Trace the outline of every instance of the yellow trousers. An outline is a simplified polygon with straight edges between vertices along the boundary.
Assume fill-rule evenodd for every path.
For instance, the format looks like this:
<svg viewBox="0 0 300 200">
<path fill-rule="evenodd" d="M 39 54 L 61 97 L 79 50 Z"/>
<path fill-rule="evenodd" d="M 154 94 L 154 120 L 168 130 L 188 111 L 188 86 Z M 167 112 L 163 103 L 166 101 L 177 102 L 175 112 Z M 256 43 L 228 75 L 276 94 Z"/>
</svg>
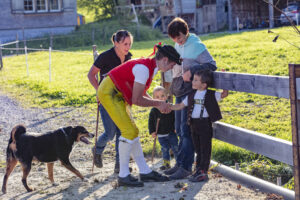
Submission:
<svg viewBox="0 0 300 200">
<path fill-rule="evenodd" d="M 97 94 L 98 97 L 101 103 L 109 115 L 116 125 L 120 130 L 121 134 L 121 136 L 127 139 L 132 140 L 138 137 L 138 133 L 139 133 L 138 129 L 131 116 L 130 110 L 130 106 L 125 101 L 121 92 L 119 92 L 109 76 L 107 76 L 101 83 L 98 89 Z"/>
</svg>

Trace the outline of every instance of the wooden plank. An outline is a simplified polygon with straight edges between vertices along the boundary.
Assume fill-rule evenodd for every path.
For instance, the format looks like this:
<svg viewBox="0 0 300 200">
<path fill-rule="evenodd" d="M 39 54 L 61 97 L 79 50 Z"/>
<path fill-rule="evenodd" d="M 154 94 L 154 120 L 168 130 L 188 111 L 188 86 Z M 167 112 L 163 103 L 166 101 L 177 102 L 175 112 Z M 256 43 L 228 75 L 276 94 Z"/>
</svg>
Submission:
<svg viewBox="0 0 300 200">
<path fill-rule="evenodd" d="M 265 95 L 272 96 L 289 99 L 289 78 L 286 76 L 273 76 L 265 75 L 245 74 L 241 73 L 221 72 L 214 72 L 214 83 L 213 88 L 224 89 L 235 91 L 251 93 Z"/>
<path fill-rule="evenodd" d="M 296 78 L 299 78 L 300 76 L 300 68 L 296 68 L 294 69 Z"/>
<path fill-rule="evenodd" d="M 299 171 L 300 163 L 299 141 L 300 139 L 300 128 L 299 130 L 300 124 L 300 103 L 297 99 L 299 96 L 297 91 L 300 86 L 300 85 L 296 78 L 299 77 L 300 67 L 300 65 L 298 65 L 290 64 L 289 66 L 290 94 L 291 113 L 292 127 L 292 136 L 293 152 L 294 174 L 294 178 L 295 198 L 296 200 L 300 200 L 300 169 Z"/>
<path fill-rule="evenodd" d="M 214 138 L 234 145 L 268 157 L 293 166 L 292 149 L 292 143 L 288 141 L 273 137 L 253 131 L 241 128 L 228 124 L 220 122 L 215 122 L 217 123 L 213 123 L 214 133 Z"/>
</svg>

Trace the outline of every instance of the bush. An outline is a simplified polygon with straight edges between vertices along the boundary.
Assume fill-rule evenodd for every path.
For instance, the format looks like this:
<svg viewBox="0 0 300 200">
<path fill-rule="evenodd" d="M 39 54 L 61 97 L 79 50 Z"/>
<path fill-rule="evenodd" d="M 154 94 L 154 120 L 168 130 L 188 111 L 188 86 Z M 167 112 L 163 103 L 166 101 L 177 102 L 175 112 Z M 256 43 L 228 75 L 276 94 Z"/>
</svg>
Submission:
<svg viewBox="0 0 300 200">
<path fill-rule="evenodd" d="M 292 168 L 288 165 L 280 163 L 281 164 L 274 164 L 272 163 L 268 160 L 256 160 L 251 163 L 242 163 L 240 166 L 240 170 L 246 173 L 270 182 L 272 182 L 276 184 L 277 180 L 277 177 L 281 177 L 282 184 L 284 184 L 288 182 L 293 176 L 293 172 Z"/>
</svg>

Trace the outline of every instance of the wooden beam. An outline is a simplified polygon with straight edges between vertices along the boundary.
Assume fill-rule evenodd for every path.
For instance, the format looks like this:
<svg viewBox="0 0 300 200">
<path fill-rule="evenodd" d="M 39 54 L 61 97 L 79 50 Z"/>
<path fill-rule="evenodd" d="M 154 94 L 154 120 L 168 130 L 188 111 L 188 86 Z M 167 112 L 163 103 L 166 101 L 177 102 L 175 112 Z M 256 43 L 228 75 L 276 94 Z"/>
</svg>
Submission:
<svg viewBox="0 0 300 200">
<path fill-rule="evenodd" d="M 213 87 L 219 89 L 227 89 L 227 90 L 243 92 L 258 94 L 272 96 L 289 99 L 289 78 L 286 76 L 271 76 L 267 75 L 245 74 L 241 73 L 221 72 L 214 72 L 214 83 Z"/>
<path fill-rule="evenodd" d="M 217 122 L 213 124 L 214 138 L 234 145 L 256 153 L 260 154 L 279 161 L 293 166 L 292 149 L 292 143 L 288 141 L 273 137 L 253 131 L 252 131 L 221 122 Z"/>
<path fill-rule="evenodd" d="M 274 3 L 273 5 L 273 0 L 268 0 L 269 14 L 269 28 L 274 28 L 274 11 L 273 7 Z"/>
<path fill-rule="evenodd" d="M 293 152 L 294 174 L 294 178 L 295 198 L 296 200 L 300 200 L 300 153 L 299 149 L 300 135 L 300 102 L 298 99 L 299 95 L 298 97 L 297 91 L 300 86 L 299 82 L 295 79 L 299 78 L 299 76 L 300 65 L 290 64 L 289 66 L 290 88 L 290 99 L 291 109 L 292 131 L 292 136 Z"/>
</svg>

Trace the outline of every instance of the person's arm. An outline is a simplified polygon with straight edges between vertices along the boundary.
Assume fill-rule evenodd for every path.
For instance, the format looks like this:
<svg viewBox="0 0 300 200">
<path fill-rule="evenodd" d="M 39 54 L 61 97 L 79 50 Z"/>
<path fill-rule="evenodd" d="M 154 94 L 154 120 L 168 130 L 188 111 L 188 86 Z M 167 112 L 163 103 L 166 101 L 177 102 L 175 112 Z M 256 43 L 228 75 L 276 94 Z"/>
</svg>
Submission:
<svg viewBox="0 0 300 200">
<path fill-rule="evenodd" d="M 194 47 L 195 49 L 200 51 L 198 55 L 195 60 L 194 59 L 192 63 L 191 60 L 187 60 L 186 62 L 188 61 L 188 65 L 184 67 L 184 71 L 183 77 L 184 81 L 188 82 L 192 80 L 193 76 L 195 71 L 200 70 L 208 69 L 214 71 L 217 69 L 215 60 L 213 58 L 204 45 L 205 50 L 201 52 L 201 47 L 203 48 L 203 44 L 202 43 L 200 44 L 194 44 Z"/>
<path fill-rule="evenodd" d="M 169 106 L 166 102 L 159 100 L 151 99 L 147 97 L 144 96 L 144 93 L 145 85 L 142 84 L 137 82 L 134 82 L 132 96 L 132 103 L 138 106 L 147 107 L 154 107 L 158 108 L 161 112 L 165 113 L 170 111 Z"/>
<path fill-rule="evenodd" d="M 147 91 L 144 95 L 144 97 L 146 97 L 150 99 L 153 99 L 148 93 Z"/>
<path fill-rule="evenodd" d="M 172 110 L 182 110 L 185 106 L 186 105 L 182 102 L 179 104 L 172 105 L 170 106 Z"/>
<path fill-rule="evenodd" d="M 145 65 L 139 64 L 137 64 L 133 67 L 132 72 L 135 78 L 134 81 L 132 92 L 132 103 L 139 106 L 146 107 L 155 107 L 159 109 L 162 113 L 166 113 L 171 111 L 167 103 L 163 101 L 153 99 L 145 94 L 144 93 L 146 83 L 149 77 L 149 70 Z"/>
<path fill-rule="evenodd" d="M 98 81 L 96 77 L 97 75 L 100 71 L 99 67 L 98 69 L 95 65 L 93 65 L 88 73 L 88 76 L 87 74 L 90 84 L 91 82 L 91 85 L 95 88 L 96 92 L 99 86 Z"/>
</svg>

